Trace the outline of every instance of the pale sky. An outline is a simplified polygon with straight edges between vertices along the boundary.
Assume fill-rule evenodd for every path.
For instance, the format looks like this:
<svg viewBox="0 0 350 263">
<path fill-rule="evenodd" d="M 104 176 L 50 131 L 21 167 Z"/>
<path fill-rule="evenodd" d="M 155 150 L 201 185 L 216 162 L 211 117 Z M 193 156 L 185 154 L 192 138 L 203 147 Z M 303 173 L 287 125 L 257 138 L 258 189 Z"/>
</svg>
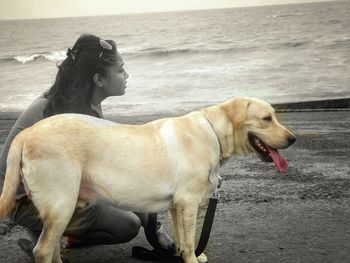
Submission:
<svg viewBox="0 0 350 263">
<path fill-rule="evenodd" d="M 328 1 L 326 0 L 0 0 L 0 19 L 13 19 L 36 18 L 66 17 L 77 16 L 90 16 L 101 15 L 120 14 L 135 13 L 152 12 L 199 9 L 205 9 L 222 8 L 248 6 L 283 4 Z"/>
</svg>

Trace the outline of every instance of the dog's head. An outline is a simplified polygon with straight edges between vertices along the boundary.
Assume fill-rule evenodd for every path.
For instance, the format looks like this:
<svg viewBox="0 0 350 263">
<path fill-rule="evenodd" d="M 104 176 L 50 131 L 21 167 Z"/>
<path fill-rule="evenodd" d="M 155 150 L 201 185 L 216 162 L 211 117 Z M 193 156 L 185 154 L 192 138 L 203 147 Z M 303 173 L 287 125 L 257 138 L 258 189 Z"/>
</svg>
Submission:
<svg viewBox="0 0 350 263">
<path fill-rule="evenodd" d="M 279 153 L 277 149 L 283 149 L 288 147 L 296 141 L 296 137 L 286 128 L 279 123 L 276 117 L 275 112 L 271 105 L 264 101 L 254 98 L 238 97 L 224 102 L 218 105 L 220 110 L 226 117 L 228 125 L 223 129 L 219 127 L 218 131 L 226 134 L 225 139 L 219 138 L 221 144 L 230 145 L 230 152 L 238 154 L 252 152 L 256 153 L 261 160 L 268 162 L 274 162 L 279 171 L 284 172 L 288 169 L 288 161 Z"/>
</svg>

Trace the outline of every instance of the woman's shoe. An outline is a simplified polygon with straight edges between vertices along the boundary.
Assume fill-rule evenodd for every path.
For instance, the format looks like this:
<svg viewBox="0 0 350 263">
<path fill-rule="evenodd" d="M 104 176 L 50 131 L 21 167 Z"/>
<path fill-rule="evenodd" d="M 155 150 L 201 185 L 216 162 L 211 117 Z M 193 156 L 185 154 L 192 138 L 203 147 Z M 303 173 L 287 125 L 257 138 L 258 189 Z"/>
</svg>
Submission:
<svg viewBox="0 0 350 263">
<path fill-rule="evenodd" d="M 144 261 L 157 261 L 171 263 L 183 263 L 183 261 L 180 257 L 176 256 L 168 250 L 161 249 L 157 249 L 149 250 L 143 247 L 139 246 L 134 246 L 132 249 L 132 254 L 134 258 Z"/>
<path fill-rule="evenodd" d="M 156 232 L 157 239 L 161 249 L 169 253 L 170 254 L 175 254 L 176 252 L 176 247 L 175 243 L 171 237 L 165 232 L 162 229 L 162 225 Z"/>
</svg>

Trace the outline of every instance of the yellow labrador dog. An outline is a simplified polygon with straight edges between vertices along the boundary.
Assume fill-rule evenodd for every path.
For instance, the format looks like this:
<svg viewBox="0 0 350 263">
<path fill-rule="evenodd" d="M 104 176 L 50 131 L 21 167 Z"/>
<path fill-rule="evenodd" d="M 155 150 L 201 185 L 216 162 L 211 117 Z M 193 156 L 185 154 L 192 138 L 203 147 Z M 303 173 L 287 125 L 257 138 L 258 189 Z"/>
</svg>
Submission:
<svg viewBox="0 0 350 263">
<path fill-rule="evenodd" d="M 286 148 L 296 140 L 294 135 L 277 121 L 274 110 L 270 105 L 262 100 L 244 97 L 237 97 L 216 105 L 180 117 L 160 119 L 141 125 L 124 125 L 80 114 L 64 114 L 51 117 L 41 121 L 20 133 L 12 143 L 8 157 L 6 176 L 0 202 L 0 217 L 4 216 L 10 212 L 14 204 L 16 189 L 22 179 L 29 195 L 37 208 L 44 223 L 44 227 L 34 251 L 37 263 L 62 262 L 60 258 L 60 239 L 68 223 L 79 200 L 84 198 L 90 201 L 99 198 L 108 199 L 126 209 L 134 211 L 153 212 L 170 209 L 180 254 L 186 263 L 198 263 L 195 254 L 195 233 L 196 217 L 199 205 L 212 194 L 218 181 L 218 169 L 222 161 L 235 154 L 257 153 L 264 161 L 273 161 L 281 173 L 287 169 L 288 163 L 275 149 Z M 81 195 L 89 189 L 89 194 Z"/>
</svg>

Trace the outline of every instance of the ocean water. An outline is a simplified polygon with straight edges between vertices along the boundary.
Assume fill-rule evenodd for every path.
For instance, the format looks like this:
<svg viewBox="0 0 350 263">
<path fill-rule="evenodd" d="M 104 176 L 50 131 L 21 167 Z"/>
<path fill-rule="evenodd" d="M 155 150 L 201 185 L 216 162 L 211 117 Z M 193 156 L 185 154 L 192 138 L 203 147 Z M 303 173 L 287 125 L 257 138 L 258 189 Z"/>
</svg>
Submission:
<svg viewBox="0 0 350 263">
<path fill-rule="evenodd" d="M 25 109 L 32 100 L 50 87 L 57 72 L 57 65 L 65 56 L 67 48 L 72 46 L 79 35 L 83 33 L 92 33 L 107 39 L 115 39 L 125 62 L 125 68 L 130 75 L 125 96 L 109 98 L 102 104 L 106 114 L 132 115 L 166 113 L 181 113 L 216 103 L 234 96 L 242 95 L 258 97 L 273 103 L 291 102 L 350 97 L 350 1 L 334 2 L 211 10 L 89 17 L 27 20 L 0 20 L 0 69 L 0 111 L 20 111 Z"/>
</svg>

